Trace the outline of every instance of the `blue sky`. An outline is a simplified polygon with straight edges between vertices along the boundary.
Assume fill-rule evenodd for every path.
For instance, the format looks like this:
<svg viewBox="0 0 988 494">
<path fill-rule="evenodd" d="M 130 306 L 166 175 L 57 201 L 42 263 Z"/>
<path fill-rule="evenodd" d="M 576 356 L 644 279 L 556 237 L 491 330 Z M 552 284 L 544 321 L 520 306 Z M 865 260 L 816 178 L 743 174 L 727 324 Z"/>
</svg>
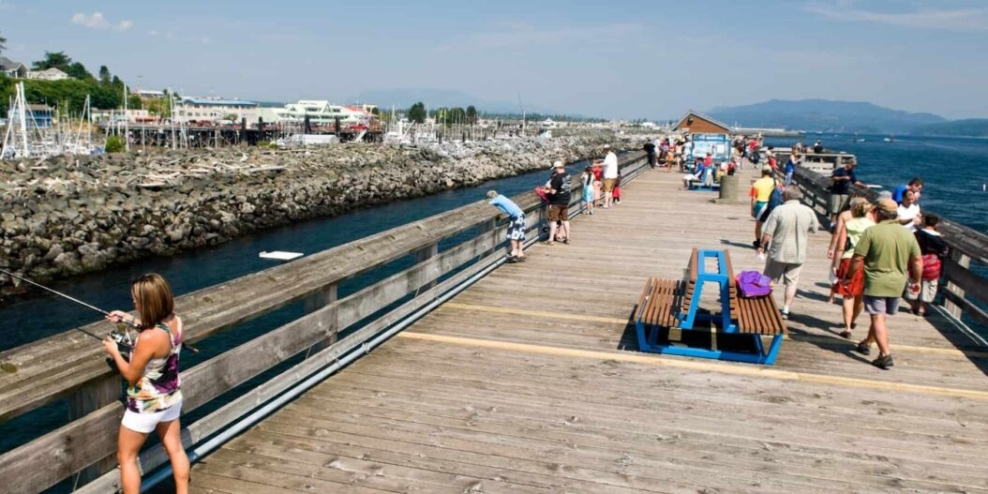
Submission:
<svg viewBox="0 0 988 494">
<path fill-rule="evenodd" d="M 932 112 L 951 118 L 988 117 L 988 0 L 698 0 L 682 1 L 440 0 L 425 2 L 377 1 L 333 1 L 171 0 L 163 2 L 102 0 L 0 0 L 0 34 L 8 39 L 5 56 L 24 63 L 41 58 L 43 52 L 63 50 L 95 72 L 102 63 L 134 86 L 180 89 L 182 94 L 282 101 L 304 98 L 343 101 L 367 89 L 418 88 L 456 89 L 487 100 L 517 100 L 565 112 L 619 118 L 676 118 L 688 108 L 701 109 L 779 99 L 820 98 L 865 101 L 902 110 Z"/>
</svg>

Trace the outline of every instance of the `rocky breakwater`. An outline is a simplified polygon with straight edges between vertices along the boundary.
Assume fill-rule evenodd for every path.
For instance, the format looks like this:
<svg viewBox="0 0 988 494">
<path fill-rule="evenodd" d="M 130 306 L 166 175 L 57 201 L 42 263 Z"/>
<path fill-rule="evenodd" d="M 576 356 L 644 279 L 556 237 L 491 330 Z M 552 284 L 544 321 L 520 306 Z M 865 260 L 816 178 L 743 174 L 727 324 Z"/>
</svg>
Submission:
<svg viewBox="0 0 988 494">
<path fill-rule="evenodd" d="M 429 148 L 412 148 L 373 144 L 350 144 L 319 148 L 280 151 L 251 148 L 161 151 L 152 154 L 106 155 L 98 157 L 70 156 L 0 163 L 0 267 L 41 281 L 100 270 L 107 266 L 153 255 L 168 256 L 180 251 L 218 244 L 251 231 L 313 218 L 339 214 L 348 210 L 477 184 L 489 180 L 547 168 L 553 160 L 573 161 L 600 154 L 604 144 L 621 145 L 609 133 L 552 139 L 523 139 L 447 144 Z M 0 275 L 0 295 L 22 290 L 7 275 Z"/>
</svg>

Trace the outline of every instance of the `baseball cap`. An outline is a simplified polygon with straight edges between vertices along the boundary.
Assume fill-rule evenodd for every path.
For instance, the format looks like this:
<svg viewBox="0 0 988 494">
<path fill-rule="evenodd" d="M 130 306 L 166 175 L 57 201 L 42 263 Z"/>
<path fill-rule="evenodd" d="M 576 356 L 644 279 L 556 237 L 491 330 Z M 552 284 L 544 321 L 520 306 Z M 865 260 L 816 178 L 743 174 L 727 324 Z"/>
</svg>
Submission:
<svg viewBox="0 0 988 494">
<path fill-rule="evenodd" d="M 877 208 L 881 211 L 888 213 L 898 212 L 898 205 L 894 200 L 890 199 L 880 199 L 877 203 Z"/>
<path fill-rule="evenodd" d="M 556 168 L 564 168 L 565 166 L 563 162 L 558 160 L 554 162 L 553 167 Z"/>
</svg>

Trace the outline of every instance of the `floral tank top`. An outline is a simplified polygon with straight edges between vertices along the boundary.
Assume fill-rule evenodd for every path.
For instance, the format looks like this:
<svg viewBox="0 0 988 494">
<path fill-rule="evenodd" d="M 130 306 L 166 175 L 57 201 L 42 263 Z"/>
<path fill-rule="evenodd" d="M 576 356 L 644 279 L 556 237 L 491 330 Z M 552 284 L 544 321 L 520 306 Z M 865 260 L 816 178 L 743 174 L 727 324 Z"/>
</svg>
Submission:
<svg viewBox="0 0 988 494">
<path fill-rule="evenodd" d="M 150 360 L 145 367 L 144 374 L 137 383 L 127 388 L 127 409 L 137 413 L 155 413 L 168 409 L 182 400 L 178 364 L 181 347 L 181 339 L 179 335 L 173 335 L 169 327 L 163 323 L 155 326 L 162 329 L 169 335 L 172 347 L 168 355 L 164 358 Z M 179 333 L 181 333 L 181 320 L 179 320 Z"/>
</svg>

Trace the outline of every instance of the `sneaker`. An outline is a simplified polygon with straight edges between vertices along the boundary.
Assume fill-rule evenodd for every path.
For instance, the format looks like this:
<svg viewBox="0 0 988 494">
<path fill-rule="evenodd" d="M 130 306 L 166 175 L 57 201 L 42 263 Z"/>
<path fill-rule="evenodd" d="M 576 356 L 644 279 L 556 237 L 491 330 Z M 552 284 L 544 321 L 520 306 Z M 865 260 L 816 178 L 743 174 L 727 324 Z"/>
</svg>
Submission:
<svg viewBox="0 0 988 494">
<path fill-rule="evenodd" d="M 518 258 L 513 256 L 508 256 L 506 259 L 506 263 L 515 263 L 519 262 Z"/>
<path fill-rule="evenodd" d="M 780 313 L 783 320 L 789 320 L 790 318 L 790 313 L 788 310 L 784 309 L 780 309 Z"/>
<path fill-rule="evenodd" d="M 870 346 L 867 342 L 863 341 L 857 344 L 855 350 L 859 353 L 863 355 L 869 355 L 870 353 Z"/>
<path fill-rule="evenodd" d="M 881 369 L 886 370 L 894 366 L 893 358 L 892 358 L 891 354 L 883 356 L 880 356 L 872 362 L 873 365 Z"/>
<path fill-rule="evenodd" d="M 570 243 L 570 240 L 567 236 L 562 242 L 567 245 L 571 244 Z"/>
<path fill-rule="evenodd" d="M 752 246 L 757 249 L 760 245 L 760 240 L 755 240 L 752 242 Z"/>
</svg>

